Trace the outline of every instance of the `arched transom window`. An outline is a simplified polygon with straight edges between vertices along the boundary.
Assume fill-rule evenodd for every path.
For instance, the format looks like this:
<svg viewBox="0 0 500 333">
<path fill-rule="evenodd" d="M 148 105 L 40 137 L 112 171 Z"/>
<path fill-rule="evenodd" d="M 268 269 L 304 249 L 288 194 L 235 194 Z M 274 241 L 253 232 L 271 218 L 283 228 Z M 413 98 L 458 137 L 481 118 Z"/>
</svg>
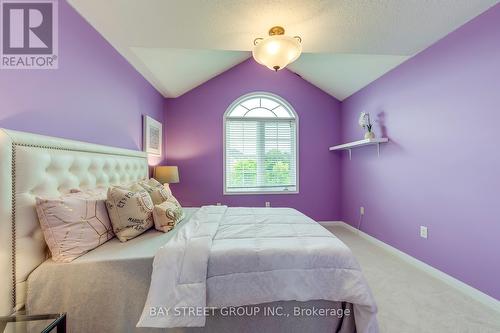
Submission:
<svg viewBox="0 0 500 333">
<path fill-rule="evenodd" d="M 279 96 L 268 93 L 252 93 L 243 96 L 233 102 L 224 115 L 224 194 L 284 193 L 298 193 L 298 161 L 297 157 L 298 137 L 297 133 L 298 119 L 296 114 L 291 105 Z"/>
</svg>

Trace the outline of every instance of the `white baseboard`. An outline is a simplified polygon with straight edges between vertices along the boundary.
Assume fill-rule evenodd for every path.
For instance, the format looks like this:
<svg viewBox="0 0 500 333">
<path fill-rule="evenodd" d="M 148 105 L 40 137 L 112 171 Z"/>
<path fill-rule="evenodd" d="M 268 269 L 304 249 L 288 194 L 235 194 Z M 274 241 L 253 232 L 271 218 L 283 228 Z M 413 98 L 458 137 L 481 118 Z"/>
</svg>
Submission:
<svg viewBox="0 0 500 333">
<path fill-rule="evenodd" d="M 371 236 L 342 221 L 324 221 L 319 223 L 324 226 L 339 226 L 347 229 L 357 234 L 368 241 L 380 247 L 401 259 L 411 265 L 421 270 L 442 281 L 460 292 L 465 294 L 477 301 L 494 310 L 500 313 L 500 301 L 461 281 L 427 264 Z"/>
<path fill-rule="evenodd" d="M 346 223 L 342 221 L 319 221 L 318 223 L 323 226 L 337 226 L 348 227 L 352 227 Z"/>
</svg>

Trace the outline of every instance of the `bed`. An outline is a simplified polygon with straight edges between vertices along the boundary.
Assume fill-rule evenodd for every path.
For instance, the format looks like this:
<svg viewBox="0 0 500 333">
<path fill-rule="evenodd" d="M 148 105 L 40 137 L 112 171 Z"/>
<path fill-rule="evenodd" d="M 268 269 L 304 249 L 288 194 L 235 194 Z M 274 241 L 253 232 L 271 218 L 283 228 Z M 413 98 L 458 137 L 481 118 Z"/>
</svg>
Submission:
<svg viewBox="0 0 500 333">
<path fill-rule="evenodd" d="M 120 184 L 147 178 L 149 173 L 147 159 L 145 153 L 7 130 L 0 130 L 0 270 L 0 315 L 8 315 L 18 311 L 33 313 L 64 311 L 68 313 L 68 325 L 71 332 L 105 331 L 110 332 L 231 332 L 235 331 L 250 332 L 353 332 L 357 323 L 355 316 L 296 316 L 284 317 L 264 315 L 266 309 L 279 309 L 287 314 L 294 309 L 338 309 L 355 313 L 355 304 L 344 300 L 337 301 L 317 299 L 306 301 L 294 300 L 269 300 L 248 305 L 249 310 L 258 308 L 258 315 L 248 316 L 228 316 L 221 307 L 203 319 L 204 327 L 183 327 L 160 330 L 153 328 L 137 328 L 136 325 L 147 304 L 154 262 L 157 254 L 168 244 L 172 245 L 198 221 L 201 208 L 187 209 L 187 216 L 174 231 L 166 234 L 151 230 L 133 240 L 123 243 L 113 239 L 69 264 L 56 264 L 48 258 L 47 249 L 39 226 L 34 207 L 36 196 L 63 193 L 75 188 L 84 189 Z M 371 315 L 371 324 L 362 330 L 376 333 L 375 302 L 368 302 L 367 308 Z M 369 290 L 362 290 L 361 295 L 370 300 Z"/>
</svg>

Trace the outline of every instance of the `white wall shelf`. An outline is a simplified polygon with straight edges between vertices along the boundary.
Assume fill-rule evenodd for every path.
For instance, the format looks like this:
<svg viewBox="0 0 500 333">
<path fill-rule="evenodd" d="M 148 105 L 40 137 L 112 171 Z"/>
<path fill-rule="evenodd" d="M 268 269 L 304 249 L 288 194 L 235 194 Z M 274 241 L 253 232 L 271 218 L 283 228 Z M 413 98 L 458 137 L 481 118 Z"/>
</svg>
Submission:
<svg viewBox="0 0 500 333">
<path fill-rule="evenodd" d="M 351 161 L 352 153 L 352 149 L 365 146 L 372 145 L 376 145 L 377 149 L 377 154 L 379 157 L 380 153 L 380 144 L 382 143 L 386 143 L 390 140 L 387 138 L 376 138 L 372 139 L 365 139 L 357 141 L 347 143 L 335 146 L 330 147 L 329 149 L 330 151 L 347 150 L 349 153 L 349 158 Z"/>
</svg>

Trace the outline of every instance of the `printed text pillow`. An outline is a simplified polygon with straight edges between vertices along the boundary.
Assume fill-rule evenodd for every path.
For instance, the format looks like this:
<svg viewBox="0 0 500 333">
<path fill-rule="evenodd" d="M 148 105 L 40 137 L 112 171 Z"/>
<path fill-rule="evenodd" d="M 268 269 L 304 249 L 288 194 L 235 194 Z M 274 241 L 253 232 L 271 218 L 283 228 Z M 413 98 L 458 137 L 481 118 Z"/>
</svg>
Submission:
<svg viewBox="0 0 500 333">
<path fill-rule="evenodd" d="M 114 232 L 120 241 L 124 242 L 133 238 L 141 234 L 153 226 L 153 220 L 152 213 L 154 206 L 151 198 L 147 191 L 137 184 L 130 187 L 113 186 L 108 189 L 106 204 L 113 228 Z"/>
<path fill-rule="evenodd" d="M 164 186 L 155 179 L 151 177 L 151 179 L 140 182 L 138 184 L 146 190 L 149 194 L 150 195 L 154 205 L 160 204 L 168 199 L 168 198 L 171 194 Z"/>
<path fill-rule="evenodd" d="M 154 207 L 153 213 L 155 228 L 160 231 L 167 232 L 173 229 L 177 223 L 181 221 L 185 216 L 184 212 L 181 206 L 177 200 L 172 195 L 166 201 Z"/>
</svg>

